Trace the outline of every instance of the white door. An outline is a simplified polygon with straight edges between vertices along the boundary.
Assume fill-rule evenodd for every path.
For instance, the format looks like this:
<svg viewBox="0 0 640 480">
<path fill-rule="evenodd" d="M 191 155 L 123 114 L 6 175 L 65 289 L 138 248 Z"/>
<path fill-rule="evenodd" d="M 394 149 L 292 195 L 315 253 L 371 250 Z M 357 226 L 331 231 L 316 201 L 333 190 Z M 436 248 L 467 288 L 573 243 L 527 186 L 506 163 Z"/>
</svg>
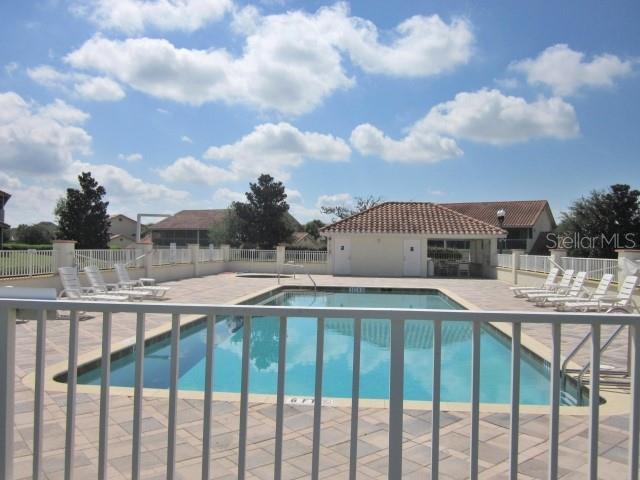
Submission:
<svg viewBox="0 0 640 480">
<path fill-rule="evenodd" d="M 420 276 L 421 265 L 420 244 L 420 239 L 412 239 L 410 240 L 404 240 L 403 270 L 404 276 Z"/>
<path fill-rule="evenodd" d="M 349 238 L 341 238 L 335 240 L 334 269 L 334 274 L 339 275 L 349 275 L 351 272 L 351 255 L 350 257 L 351 244 Z"/>
</svg>

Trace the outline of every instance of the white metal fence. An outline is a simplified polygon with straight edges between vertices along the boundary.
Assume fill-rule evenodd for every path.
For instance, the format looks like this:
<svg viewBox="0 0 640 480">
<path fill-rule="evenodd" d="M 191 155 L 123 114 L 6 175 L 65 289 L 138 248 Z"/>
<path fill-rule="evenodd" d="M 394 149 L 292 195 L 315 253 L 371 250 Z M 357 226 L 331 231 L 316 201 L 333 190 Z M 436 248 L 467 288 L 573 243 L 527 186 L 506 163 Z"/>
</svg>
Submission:
<svg viewBox="0 0 640 480">
<path fill-rule="evenodd" d="M 304 264 L 307 263 L 327 263 L 327 251 L 317 251 L 285 250 L 285 262 L 298 263 Z"/>
<path fill-rule="evenodd" d="M 202 418 L 202 479 L 210 475 L 212 421 L 218 413 L 212 407 L 215 324 L 217 316 L 241 316 L 244 320 L 240 380 L 240 391 L 237 478 L 244 479 L 247 459 L 249 384 L 252 321 L 254 317 L 279 316 L 277 388 L 275 422 L 274 479 L 280 480 L 282 471 L 285 384 L 287 372 L 285 366 L 288 318 L 305 317 L 316 321 L 315 380 L 310 478 L 318 480 L 320 473 L 320 432 L 324 407 L 322 400 L 325 318 L 353 318 L 353 361 L 349 459 L 349 478 L 355 478 L 358 466 L 360 358 L 362 319 L 390 319 L 390 362 L 388 414 L 388 478 L 401 479 L 403 469 L 403 444 L 405 320 L 433 321 L 431 437 L 430 462 L 431 478 L 439 478 L 441 421 L 441 367 L 449 359 L 442 354 L 442 322 L 470 322 L 472 326 L 471 351 L 469 466 L 468 477 L 478 479 L 480 435 L 480 366 L 481 326 L 489 322 L 506 322 L 512 325 L 510 375 L 509 478 L 517 479 L 519 462 L 521 335 L 522 324 L 551 324 L 552 339 L 551 343 L 548 457 L 548 478 L 557 479 L 560 430 L 561 328 L 576 324 L 587 325 L 591 333 L 591 375 L 588 412 L 588 463 L 585 478 L 596 480 L 598 476 L 599 444 L 601 326 L 629 325 L 633 345 L 628 445 L 628 479 L 637 480 L 640 452 L 640 315 L 526 312 L 496 312 L 445 310 L 285 307 L 233 305 L 191 305 L 132 303 L 97 303 L 57 301 L 0 299 L 0 457 L 0 479 L 14 480 L 13 464 L 16 444 L 14 440 L 16 365 L 16 332 L 15 309 L 35 310 L 37 318 L 33 440 L 33 478 L 43 478 L 43 441 L 49 441 L 43 434 L 47 310 L 70 310 L 66 413 L 66 432 L 63 451 L 65 478 L 72 478 L 75 469 L 78 365 L 79 311 L 101 312 L 102 318 L 102 347 L 99 416 L 98 479 L 109 478 L 111 336 L 113 312 L 135 313 L 136 335 L 131 477 L 138 480 L 141 473 L 143 402 L 143 365 L 145 346 L 145 317 L 149 314 L 170 314 L 172 319 L 167 423 L 166 479 L 176 479 L 176 445 L 179 390 L 178 385 L 181 356 L 180 332 L 181 314 L 206 316 L 205 382 Z"/>
<path fill-rule="evenodd" d="M 192 263 L 192 259 L 191 250 L 187 248 L 178 248 L 174 249 L 168 248 L 154 248 L 152 255 L 152 264 L 155 266 Z"/>
<path fill-rule="evenodd" d="M 115 268 L 115 264 L 131 264 L 135 263 L 136 253 L 135 249 L 79 249 L 74 251 L 76 268 L 81 271 L 88 266 L 96 266 L 100 269 L 106 270 Z"/>
<path fill-rule="evenodd" d="M 614 274 L 614 281 L 618 282 L 618 259 L 589 258 L 571 257 L 562 257 L 560 263 L 563 269 L 574 269 L 576 272 L 583 271 L 587 272 L 588 279 L 595 280 L 599 280 L 605 274 Z"/>
<path fill-rule="evenodd" d="M 513 266 L 513 258 L 511 254 L 498 254 L 497 257 L 497 266 L 499 267 L 508 268 L 512 268 Z"/>
<path fill-rule="evenodd" d="M 276 262 L 276 250 L 268 250 L 246 249 L 230 249 L 230 261 L 259 262 Z"/>
<path fill-rule="evenodd" d="M 529 271 L 544 273 L 548 273 L 551 267 L 550 257 L 546 256 L 532 255 L 521 255 L 520 258 L 519 269 Z"/>
<path fill-rule="evenodd" d="M 0 277 L 17 277 L 43 275 L 52 274 L 55 267 L 54 251 L 50 250 L 0 250 Z"/>
<path fill-rule="evenodd" d="M 212 262 L 223 261 L 222 249 L 208 248 L 200 248 L 199 251 L 198 262 L 202 263 L 205 262 Z"/>
</svg>

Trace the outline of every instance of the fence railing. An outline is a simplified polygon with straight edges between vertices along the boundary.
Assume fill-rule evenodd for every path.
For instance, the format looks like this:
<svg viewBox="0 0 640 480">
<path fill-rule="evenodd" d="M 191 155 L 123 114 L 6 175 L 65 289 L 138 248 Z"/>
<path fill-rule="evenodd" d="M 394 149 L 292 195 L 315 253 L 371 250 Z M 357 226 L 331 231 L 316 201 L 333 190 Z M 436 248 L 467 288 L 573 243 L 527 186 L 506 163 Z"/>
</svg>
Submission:
<svg viewBox="0 0 640 480">
<path fill-rule="evenodd" d="M 569 257 L 561 257 L 560 263 L 563 269 L 574 269 L 576 272 L 583 271 L 587 272 L 587 278 L 591 280 L 599 280 L 605 274 L 614 274 L 614 281 L 618 281 L 618 259 L 591 258 Z"/>
<path fill-rule="evenodd" d="M 300 263 L 327 263 L 327 251 L 317 251 L 285 250 L 285 262 Z"/>
<path fill-rule="evenodd" d="M 544 273 L 548 273 L 551 267 L 550 257 L 546 256 L 534 255 L 521 255 L 520 258 L 519 269 L 529 271 Z"/>
<path fill-rule="evenodd" d="M 88 266 L 96 266 L 102 270 L 114 269 L 116 264 L 130 264 L 135 263 L 136 253 L 135 249 L 79 249 L 74 251 L 76 268 L 81 271 Z"/>
<path fill-rule="evenodd" d="M 276 262 L 276 250 L 268 250 L 246 249 L 230 249 L 230 261 L 260 262 Z"/>
<path fill-rule="evenodd" d="M 176 264 L 184 264 L 192 262 L 191 254 L 191 250 L 187 248 L 179 248 L 175 249 L 167 248 L 154 248 L 152 255 L 152 265 L 157 266 Z"/>
<path fill-rule="evenodd" d="M 499 267 L 508 268 L 512 268 L 513 266 L 513 258 L 511 254 L 498 254 L 497 257 L 497 266 Z"/>
<path fill-rule="evenodd" d="M 628 452 L 629 479 L 637 479 L 640 450 L 640 315 L 564 313 L 399 309 L 285 307 L 233 305 L 208 305 L 125 303 L 101 303 L 0 299 L 0 458 L 0 479 L 14 480 L 14 412 L 16 372 L 16 323 L 14 313 L 16 309 L 36 310 L 37 323 L 33 440 L 33 478 L 42 478 L 44 429 L 43 425 L 47 310 L 69 310 L 69 327 L 66 417 L 66 433 L 64 445 L 65 478 L 72 478 L 76 448 L 76 390 L 78 378 L 78 343 L 81 326 L 79 312 L 100 312 L 102 316 L 102 344 L 98 447 L 98 478 L 109 477 L 110 380 L 112 313 L 133 312 L 136 324 L 136 336 L 131 478 L 140 478 L 141 468 L 143 405 L 143 367 L 145 343 L 145 319 L 147 314 L 171 314 L 170 385 L 168 395 L 166 478 L 176 479 L 176 449 L 179 390 L 181 314 L 206 316 L 205 380 L 201 447 L 203 478 L 209 478 L 212 423 L 219 414 L 212 408 L 213 368 L 216 317 L 221 316 L 238 316 L 244 319 L 240 390 L 237 478 L 244 479 L 247 457 L 249 386 L 252 321 L 254 317 L 279 317 L 277 388 L 275 422 L 274 479 L 280 479 L 282 469 L 285 384 L 287 372 L 285 364 L 287 330 L 290 317 L 312 318 L 316 326 L 315 381 L 310 479 L 318 479 L 320 469 L 320 434 L 323 410 L 323 376 L 325 318 L 353 318 L 353 358 L 349 461 L 350 478 L 354 478 L 358 467 L 360 355 L 362 319 L 390 319 L 390 362 L 388 416 L 388 478 L 402 479 L 403 461 L 404 363 L 406 320 L 433 322 L 432 358 L 431 477 L 438 478 L 440 461 L 441 407 L 441 368 L 449 359 L 442 354 L 443 322 L 471 322 L 469 472 L 469 478 L 478 478 L 480 435 L 480 366 L 481 326 L 489 322 L 506 322 L 512 326 L 509 449 L 509 477 L 517 478 L 519 461 L 521 330 L 523 324 L 551 324 L 552 339 L 551 343 L 548 456 L 548 478 L 555 479 L 558 475 L 559 429 L 561 370 L 561 327 L 576 324 L 587 325 L 591 333 L 591 375 L 588 412 L 588 464 L 586 478 L 596 479 L 598 474 L 600 411 L 600 343 L 602 326 L 629 325 L 633 347 Z"/>
<path fill-rule="evenodd" d="M 55 259 L 53 250 L 0 250 L 0 277 L 17 277 L 43 275 L 53 274 L 55 266 Z"/>
<path fill-rule="evenodd" d="M 212 262 L 223 261 L 223 255 L 221 249 L 209 248 L 200 248 L 198 255 L 198 262 L 202 263 L 205 262 Z"/>
</svg>

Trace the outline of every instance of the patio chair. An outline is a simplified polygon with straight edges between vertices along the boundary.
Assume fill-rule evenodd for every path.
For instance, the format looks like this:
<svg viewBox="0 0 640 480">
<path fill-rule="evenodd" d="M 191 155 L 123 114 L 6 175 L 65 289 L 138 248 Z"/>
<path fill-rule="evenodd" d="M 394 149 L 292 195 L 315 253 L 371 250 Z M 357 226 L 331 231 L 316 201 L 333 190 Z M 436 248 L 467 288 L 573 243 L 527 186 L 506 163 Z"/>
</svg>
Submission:
<svg viewBox="0 0 640 480">
<path fill-rule="evenodd" d="M 153 296 L 153 293 L 146 290 L 130 289 L 120 289 L 118 284 L 107 284 L 97 266 L 86 266 L 84 271 L 94 292 L 103 294 L 124 295 L 133 300 L 141 300 L 146 297 Z"/>
<path fill-rule="evenodd" d="M 629 312 L 639 309 L 633 300 L 633 295 L 638 283 L 639 277 L 635 275 L 628 275 L 625 279 L 617 295 L 607 296 L 603 296 L 596 300 L 592 300 L 580 302 L 576 302 L 571 305 L 572 310 L 586 312 L 590 311 L 601 312 L 605 312 L 615 308 L 621 308 Z"/>
<path fill-rule="evenodd" d="M 124 295 L 106 294 L 96 293 L 93 288 L 87 287 L 82 287 L 75 267 L 60 267 L 58 270 L 63 289 L 57 298 L 65 298 L 73 300 L 108 301 L 128 301 L 130 297 Z"/>
<path fill-rule="evenodd" d="M 592 301 L 596 301 L 606 296 L 608 290 L 614 276 L 613 274 L 604 274 L 601 278 L 599 283 L 595 290 L 589 294 L 589 296 L 585 299 L 567 299 L 561 302 L 556 302 L 555 305 L 557 311 L 570 311 L 574 310 L 574 305 L 579 302 Z"/>
<path fill-rule="evenodd" d="M 513 293 L 515 297 L 524 297 L 526 292 L 531 292 L 535 290 L 542 291 L 540 290 L 546 291 L 551 289 L 555 282 L 559 274 L 559 268 L 553 266 L 550 270 L 545 280 L 542 285 L 536 286 L 519 286 L 510 287 L 510 289 Z"/>
<path fill-rule="evenodd" d="M 136 280 L 132 280 L 129 275 L 126 264 L 115 264 L 115 268 L 118 279 L 118 285 L 123 288 L 148 291 L 152 293 L 154 297 L 159 298 L 164 296 L 170 289 L 169 287 L 150 285 L 146 283 L 155 283 L 155 279 L 151 278 L 141 278 Z"/>
<path fill-rule="evenodd" d="M 559 283 L 554 283 L 548 289 L 530 290 L 523 293 L 529 302 L 533 296 L 538 295 L 554 295 L 561 294 L 567 291 L 571 284 L 573 277 L 574 271 L 573 269 L 569 269 L 564 271 L 563 275 Z"/>
<path fill-rule="evenodd" d="M 575 299 L 584 298 L 588 293 L 584 286 L 587 276 L 587 272 L 578 272 L 574 279 L 572 284 L 566 292 L 562 294 L 540 295 L 535 295 L 532 299 L 536 304 L 536 306 L 544 306 L 548 304 L 554 304 L 565 301 L 568 299 Z"/>
</svg>

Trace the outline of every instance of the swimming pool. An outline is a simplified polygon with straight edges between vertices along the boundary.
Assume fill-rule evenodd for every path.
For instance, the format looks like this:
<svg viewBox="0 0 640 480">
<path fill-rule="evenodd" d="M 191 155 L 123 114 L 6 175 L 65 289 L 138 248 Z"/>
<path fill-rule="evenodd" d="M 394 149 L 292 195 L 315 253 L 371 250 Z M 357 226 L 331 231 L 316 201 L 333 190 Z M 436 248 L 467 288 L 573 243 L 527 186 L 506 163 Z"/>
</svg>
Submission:
<svg viewBox="0 0 640 480">
<path fill-rule="evenodd" d="M 248 300 L 245 304 L 328 307 L 371 307 L 437 309 L 463 309 L 460 305 L 437 290 L 415 290 L 355 288 L 323 288 L 316 291 L 303 289 L 280 289 Z M 471 378 L 471 327 L 468 322 L 444 322 L 442 330 L 442 381 L 441 400 L 447 402 L 469 402 Z M 388 399 L 390 320 L 362 319 L 360 397 L 367 399 Z M 285 394 L 296 397 L 312 397 L 314 393 L 316 319 L 290 317 L 288 323 Z M 326 318 L 325 329 L 323 397 L 347 398 L 351 396 L 353 337 L 353 319 Z M 420 320 L 406 320 L 405 325 L 405 369 L 404 396 L 406 400 L 429 401 L 432 395 L 432 322 Z M 510 339 L 489 324 L 481 329 L 480 399 L 488 403 L 508 403 L 510 399 Z M 254 394 L 275 394 L 277 381 L 279 321 L 276 317 L 253 317 L 251 334 L 249 391 Z M 216 324 L 214 391 L 239 393 L 240 386 L 243 331 L 242 318 L 220 318 Z M 183 329 L 180 340 L 179 389 L 202 391 L 204 387 L 206 325 L 204 321 L 197 321 Z M 533 405 L 549 404 L 549 381 L 548 364 L 524 348 L 521 357 L 521 403 Z M 144 364 L 144 388 L 169 389 L 170 340 L 166 334 L 163 338 L 147 340 Z M 111 385 L 132 387 L 134 382 L 134 352 L 118 353 L 111 363 Z M 99 361 L 80 369 L 78 384 L 100 384 Z M 561 396 L 564 404 L 576 404 L 577 388 L 568 381 Z M 583 393 L 580 404 L 587 404 Z"/>
</svg>

